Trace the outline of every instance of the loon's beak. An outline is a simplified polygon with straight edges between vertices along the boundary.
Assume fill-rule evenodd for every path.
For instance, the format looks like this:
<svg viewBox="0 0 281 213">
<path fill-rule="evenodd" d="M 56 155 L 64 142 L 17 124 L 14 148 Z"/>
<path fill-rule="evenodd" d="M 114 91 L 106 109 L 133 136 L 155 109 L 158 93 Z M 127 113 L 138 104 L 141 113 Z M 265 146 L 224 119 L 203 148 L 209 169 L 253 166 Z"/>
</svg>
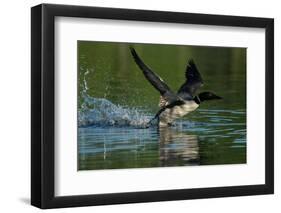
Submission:
<svg viewBox="0 0 281 213">
<path fill-rule="evenodd" d="M 215 94 L 214 99 L 224 99 L 222 97 L 216 95 Z"/>
</svg>

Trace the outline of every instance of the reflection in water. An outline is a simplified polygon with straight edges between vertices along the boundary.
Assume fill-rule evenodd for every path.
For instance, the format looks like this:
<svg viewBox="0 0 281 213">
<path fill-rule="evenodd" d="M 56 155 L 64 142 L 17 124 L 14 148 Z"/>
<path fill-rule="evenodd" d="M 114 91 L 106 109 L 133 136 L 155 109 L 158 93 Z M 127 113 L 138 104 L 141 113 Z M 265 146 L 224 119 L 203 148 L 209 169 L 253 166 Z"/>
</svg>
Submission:
<svg viewBox="0 0 281 213">
<path fill-rule="evenodd" d="M 171 166 L 194 165 L 199 165 L 199 148 L 198 137 L 195 135 L 191 135 L 178 131 L 177 129 L 168 127 L 159 129 L 155 128 L 146 129 L 142 129 L 110 127 L 89 127 L 85 128 L 79 128 L 79 170 L 92 169 L 128 168 L 141 168 L 154 167 Z"/>
<path fill-rule="evenodd" d="M 187 164 L 184 165 L 198 165 L 199 163 L 199 152 L 198 137 L 195 135 L 189 135 L 183 132 L 179 132 L 179 131 L 169 127 L 161 127 L 163 128 L 159 128 L 159 138 L 160 150 L 159 148 L 160 156 L 161 166 L 170 166 L 175 165 L 177 161 L 182 160 Z"/>
</svg>

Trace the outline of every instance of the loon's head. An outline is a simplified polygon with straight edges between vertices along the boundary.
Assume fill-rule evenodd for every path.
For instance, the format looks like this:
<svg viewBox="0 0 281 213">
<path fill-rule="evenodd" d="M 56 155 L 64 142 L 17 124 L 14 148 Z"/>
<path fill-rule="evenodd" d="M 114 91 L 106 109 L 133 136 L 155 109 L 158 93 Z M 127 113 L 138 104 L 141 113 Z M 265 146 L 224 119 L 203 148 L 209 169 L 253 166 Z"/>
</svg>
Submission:
<svg viewBox="0 0 281 213">
<path fill-rule="evenodd" d="M 222 97 L 218 96 L 211 92 L 203 92 L 198 95 L 198 96 L 200 100 L 200 102 L 206 101 L 207 100 L 211 100 L 222 99 Z"/>
</svg>

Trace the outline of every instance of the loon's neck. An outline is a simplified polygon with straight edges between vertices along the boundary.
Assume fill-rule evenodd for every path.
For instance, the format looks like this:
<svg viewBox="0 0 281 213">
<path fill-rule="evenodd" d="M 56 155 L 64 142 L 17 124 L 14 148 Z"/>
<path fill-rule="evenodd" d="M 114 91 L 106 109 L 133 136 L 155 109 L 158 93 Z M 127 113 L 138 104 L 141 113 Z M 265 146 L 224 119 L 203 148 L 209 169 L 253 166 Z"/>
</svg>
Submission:
<svg viewBox="0 0 281 213">
<path fill-rule="evenodd" d="M 199 97 L 200 96 L 195 96 L 193 99 L 198 105 L 202 102 L 201 101 Z"/>
</svg>

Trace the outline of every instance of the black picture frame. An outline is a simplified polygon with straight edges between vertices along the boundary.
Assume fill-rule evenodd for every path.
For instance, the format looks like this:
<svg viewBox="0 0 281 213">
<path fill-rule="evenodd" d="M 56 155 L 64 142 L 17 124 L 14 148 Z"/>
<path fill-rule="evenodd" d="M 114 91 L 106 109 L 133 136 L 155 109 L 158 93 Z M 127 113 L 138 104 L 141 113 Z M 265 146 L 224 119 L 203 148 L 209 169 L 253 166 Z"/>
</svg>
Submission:
<svg viewBox="0 0 281 213">
<path fill-rule="evenodd" d="M 274 20 L 270 18 L 263 18 L 217 15 L 155 11 L 105 8 L 97 7 L 75 6 L 46 4 L 42 4 L 31 8 L 31 124 L 31 204 L 37 207 L 45 209 L 50 208 L 71 207 L 97 205 L 131 203 L 206 198 L 268 194 L 274 193 L 274 77 Z M 232 186 L 192 189 L 185 189 L 154 191 L 84 195 L 62 196 L 57 197 L 54 195 L 55 183 L 54 157 L 55 109 L 54 61 L 55 57 L 54 50 L 54 21 L 57 16 L 69 17 L 92 18 L 123 20 L 130 20 L 150 22 L 175 23 L 209 25 L 246 27 L 255 28 L 264 28 L 266 33 L 265 63 L 265 71 L 266 75 L 265 82 L 266 103 L 265 154 L 265 184 L 258 185 Z"/>
</svg>

